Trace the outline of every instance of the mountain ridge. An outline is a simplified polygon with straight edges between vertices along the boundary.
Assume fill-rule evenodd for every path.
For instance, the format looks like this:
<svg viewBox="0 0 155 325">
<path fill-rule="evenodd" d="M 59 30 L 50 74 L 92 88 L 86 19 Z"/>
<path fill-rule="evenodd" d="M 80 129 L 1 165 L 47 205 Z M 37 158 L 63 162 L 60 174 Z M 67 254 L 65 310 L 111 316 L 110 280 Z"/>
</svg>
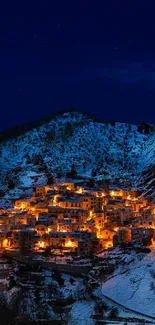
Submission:
<svg viewBox="0 0 155 325">
<path fill-rule="evenodd" d="M 103 120 L 98 118 L 94 115 L 90 114 L 90 113 L 75 109 L 76 108 L 72 108 L 68 109 L 58 110 L 57 112 L 53 112 L 51 115 L 45 116 L 38 120 L 26 122 L 20 125 L 15 125 L 8 127 L 1 131 L 0 132 L 0 142 L 4 140 L 9 140 L 9 133 L 11 133 L 10 136 L 10 138 L 14 138 L 14 137 L 24 133 L 42 125 L 45 124 L 56 117 L 62 115 L 66 113 L 79 113 L 85 115 L 89 117 L 93 120 L 95 121 L 95 120 L 102 124 Z"/>
<path fill-rule="evenodd" d="M 65 177 L 71 170 L 74 166 L 79 177 L 95 177 L 99 179 L 108 180 L 114 184 L 117 180 L 120 185 L 128 181 L 131 186 L 136 187 L 142 184 L 142 175 L 151 165 L 154 158 L 154 152 L 155 134 L 153 126 L 143 122 L 140 126 L 111 121 L 107 122 L 97 122 L 92 117 L 87 114 L 72 110 L 72 112 L 65 111 L 55 115 L 55 117 L 39 126 L 23 132 L 22 134 L 8 140 L 1 141 L 0 146 L 0 167 L 1 171 L 0 178 L 0 190 L 8 196 L 16 195 L 20 195 L 24 190 L 37 185 L 46 184 L 49 173 L 56 177 Z M 149 147 L 151 153 L 148 158 Z M 144 178 L 147 180 L 147 174 Z"/>
<path fill-rule="evenodd" d="M 22 124 L 10 126 L 1 131 L 0 132 L 0 143 L 2 142 L 18 136 L 28 131 L 30 131 L 35 128 L 47 123 L 51 120 L 58 116 L 62 115 L 66 113 L 78 113 L 86 116 L 91 119 L 95 122 L 102 123 L 111 123 L 109 124 L 120 123 L 125 124 L 136 125 L 140 128 L 143 128 L 143 124 L 145 124 L 145 128 L 147 125 L 150 129 L 155 130 L 155 125 L 144 121 L 142 121 L 138 124 L 130 123 L 123 121 L 109 120 L 105 120 L 94 115 L 88 112 L 73 108 L 68 108 L 70 109 L 63 109 L 53 113 L 47 116 L 43 116 L 41 119 L 33 121 L 26 122 Z"/>
</svg>

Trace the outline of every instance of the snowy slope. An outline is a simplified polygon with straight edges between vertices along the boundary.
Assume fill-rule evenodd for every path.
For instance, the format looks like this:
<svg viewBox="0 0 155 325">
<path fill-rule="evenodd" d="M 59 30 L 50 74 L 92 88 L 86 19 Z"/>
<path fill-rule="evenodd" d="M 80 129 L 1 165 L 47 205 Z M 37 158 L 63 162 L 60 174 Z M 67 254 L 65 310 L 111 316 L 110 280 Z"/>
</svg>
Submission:
<svg viewBox="0 0 155 325">
<path fill-rule="evenodd" d="M 146 161 L 145 157 L 148 153 L 144 153 L 148 140 L 149 136 L 138 132 L 138 126 L 122 123 L 98 123 L 85 114 L 76 112 L 64 113 L 55 117 L 50 121 L 21 135 L 14 139 L 5 142 L 0 145 L 0 168 L 1 172 L 0 179 L 0 189 L 6 191 L 9 185 L 10 188 L 18 188 L 22 192 L 23 187 L 27 188 L 36 185 L 46 184 L 47 178 L 47 174 L 51 173 L 56 177 L 59 170 L 59 175 L 64 175 L 71 170 L 74 163 L 78 174 L 84 176 L 99 175 L 104 179 L 109 179 L 114 182 L 118 178 L 120 181 L 129 180 L 134 187 L 139 179 L 139 174 L 144 169 L 141 158 L 144 154 L 144 166 L 148 168 L 150 160 Z M 154 138 L 150 142 L 154 144 Z"/>
<path fill-rule="evenodd" d="M 143 150 L 141 159 L 142 163 L 143 164 L 139 164 L 139 177 L 138 182 L 140 186 L 142 186 L 144 194 L 149 196 L 153 198 L 155 198 L 154 187 L 155 189 L 155 134 L 151 134 L 147 139 L 146 143 Z"/>
<path fill-rule="evenodd" d="M 136 311 L 141 312 L 147 315 L 155 316 L 155 311 L 154 307 L 155 301 L 155 248 L 152 248 L 151 253 L 147 255 L 143 254 L 133 255 L 129 256 L 129 261 L 126 256 L 126 263 L 124 264 L 116 271 L 115 276 L 103 284 L 102 291 L 105 295 L 123 305 Z M 132 257 L 134 260 L 131 262 Z"/>
</svg>

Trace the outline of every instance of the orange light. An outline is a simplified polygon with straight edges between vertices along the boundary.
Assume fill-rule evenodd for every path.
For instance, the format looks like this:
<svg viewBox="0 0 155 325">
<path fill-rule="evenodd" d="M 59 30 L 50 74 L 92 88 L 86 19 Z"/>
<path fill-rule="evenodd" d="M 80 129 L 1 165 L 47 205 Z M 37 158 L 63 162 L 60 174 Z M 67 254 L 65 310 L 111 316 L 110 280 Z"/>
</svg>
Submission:
<svg viewBox="0 0 155 325">
<path fill-rule="evenodd" d="M 7 247 L 8 245 L 8 239 L 4 239 L 3 242 L 3 247 Z"/>
<path fill-rule="evenodd" d="M 39 247 L 42 248 L 46 247 L 45 246 L 45 243 L 42 241 L 39 242 Z"/>
<path fill-rule="evenodd" d="M 107 242 L 105 246 L 107 248 L 109 248 L 113 246 L 111 242 Z"/>
<path fill-rule="evenodd" d="M 79 193 L 82 193 L 82 188 L 81 187 L 75 192 Z"/>
<path fill-rule="evenodd" d="M 57 204 L 57 196 L 59 195 L 55 195 L 53 198 L 53 206 L 56 206 Z"/>
<path fill-rule="evenodd" d="M 67 240 L 69 241 L 65 243 L 65 247 L 68 247 L 73 248 L 77 247 L 77 243 L 73 243 L 71 240 Z"/>
<path fill-rule="evenodd" d="M 67 247 L 73 247 L 73 244 L 70 239 L 65 245 Z"/>
<path fill-rule="evenodd" d="M 99 233 L 97 233 L 97 238 L 102 238 L 102 235 Z"/>
</svg>

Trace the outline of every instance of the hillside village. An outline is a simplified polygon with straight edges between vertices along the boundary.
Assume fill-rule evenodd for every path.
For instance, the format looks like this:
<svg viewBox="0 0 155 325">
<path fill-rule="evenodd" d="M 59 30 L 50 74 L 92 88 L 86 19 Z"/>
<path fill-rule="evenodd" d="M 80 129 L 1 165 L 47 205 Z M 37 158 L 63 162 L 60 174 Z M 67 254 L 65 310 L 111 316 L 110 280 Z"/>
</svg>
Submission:
<svg viewBox="0 0 155 325">
<path fill-rule="evenodd" d="M 14 132 L 3 138 L 0 145 L 0 246 L 1 264 L 0 281 L 3 292 L 10 303 L 10 293 L 15 291 L 18 297 L 19 291 L 24 296 L 21 300 L 21 315 L 26 310 L 26 317 L 37 320 L 41 318 L 59 320 L 61 325 L 61 315 L 56 315 L 54 307 L 55 299 L 60 298 L 59 304 L 63 302 L 68 309 L 71 318 L 69 324 L 74 325 L 98 324 L 97 319 L 124 320 L 144 319 L 149 321 L 155 317 L 154 311 L 154 290 L 155 212 L 154 187 L 155 164 L 154 147 L 154 127 L 144 123 L 138 126 L 121 123 L 110 122 L 102 123 L 85 114 L 77 112 L 68 112 L 57 115 L 52 119 L 18 133 L 14 136 Z M 123 290 L 125 286 L 130 286 L 130 290 Z M 31 302 L 36 299 L 35 307 Z M 63 318 L 67 319 L 68 315 L 63 314 Z M 140 293 L 144 288 L 145 294 Z M 126 298 L 126 291 L 130 294 Z M 130 310 L 124 311 L 127 306 Z M 60 314 L 65 311 L 63 307 Z M 40 299 L 38 303 L 38 292 Z"/>
<path fill-rule="evenodd" d="M 155 239 L 155 204 L 142 197 L 140 191 L 111 188 L 104 189 L 96 187 L 87 187 L 92 184 L 83 185 L 84 181 L 71 180 L 61 183 L 55 183 L 51 185 L 39 186 L 35 188 L 31 197 L 13 200 L 13 208 L 2 208 L 0 211 L 0 245 L 1 249 L 18 249 L 23 254 L 29 250 L 36 252 L 43 251 L 56 255 L 92 256 L 114 246 L 118 246 L 123 247 L 133 245 L 136 243 L 146 246 L 154 243 Z"/>
</svg>

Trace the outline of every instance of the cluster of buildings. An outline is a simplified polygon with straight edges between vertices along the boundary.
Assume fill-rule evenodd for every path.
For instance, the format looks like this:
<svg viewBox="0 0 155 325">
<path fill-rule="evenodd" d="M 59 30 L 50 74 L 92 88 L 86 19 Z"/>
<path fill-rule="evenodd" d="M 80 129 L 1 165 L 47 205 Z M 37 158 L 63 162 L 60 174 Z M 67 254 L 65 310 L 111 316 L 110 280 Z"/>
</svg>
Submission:
<svg viewBox="0 0 155 325">
<path fill-rule="evenodd" d="M 120 245 L 125 245 L 130 243 L 139 242 L 145 245 L 155 242 L 155 204 L 149 202 L 145 199 L 141 198 L 140 193 L 132 189 L 130 191 L 119 189 L 109 189 L 105 191 L 99 188 L 91 189 L 74 181 L 61 184 L 54 184 L 50 186 L 44 186 L 36 187 L 31 197 L 14 200 L 12 208 L 0 210 L 0 248 L 18 248 L 22 250 L 30 249 L 36 251 L 49 249 L 55 254 L 74 254 L 82 256 L 86 256 L 98 253 L 110 247 Z"/>
</svg>

